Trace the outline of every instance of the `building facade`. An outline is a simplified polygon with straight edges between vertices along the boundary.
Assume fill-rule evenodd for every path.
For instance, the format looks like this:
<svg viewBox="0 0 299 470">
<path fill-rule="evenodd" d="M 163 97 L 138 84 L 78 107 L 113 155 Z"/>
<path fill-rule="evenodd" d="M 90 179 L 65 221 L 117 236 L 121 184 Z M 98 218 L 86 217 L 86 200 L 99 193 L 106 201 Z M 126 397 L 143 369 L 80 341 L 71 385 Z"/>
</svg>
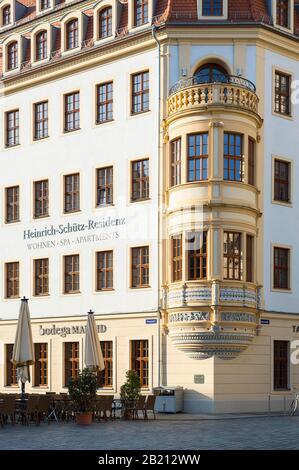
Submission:
<svg viewBox="0 0 299 470">
<path fill-rule="evenodd" d="M 292 0 L 255 1 L 151 0 L 54 1 L 4 0 L 0 1 L 1 82 L 1 209 L 0 390 L 16 391 L 16 372 L 10 361 L 21 296 L 29 296 L 36 355 L 29 391 L 63 391 L 69 381 L 84 365 L 84 329 L 89 308 L 95 311 L 106 367 L 100 378 L 99 392 L 117 395 L 129 368 L 138 370 L 144 394 L 161 385 L 184 387 L 184 409 L 188 412 L 227 412 L 281 410 L 287 406 L 299 381 L 295 347 L 299 339 L 298 240 L 297 176 L 298 120 L 295 80 L 299 77 L 299 6 Z"/>
</svg>

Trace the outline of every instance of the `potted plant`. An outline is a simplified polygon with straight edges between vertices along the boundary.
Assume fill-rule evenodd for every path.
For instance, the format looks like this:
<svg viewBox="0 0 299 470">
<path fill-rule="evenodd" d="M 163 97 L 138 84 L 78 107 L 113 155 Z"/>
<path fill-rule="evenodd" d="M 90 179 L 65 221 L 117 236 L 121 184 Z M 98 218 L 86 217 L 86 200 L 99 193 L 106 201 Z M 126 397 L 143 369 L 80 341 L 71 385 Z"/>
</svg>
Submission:
<svg viewBox="0 0 299 470">
<path fill-rule="evenodd" d="M 92 418 L 93 404 L 96 397 L 97 385 L 97 377 L 95 373 L 88 368 L 86 368 L 79 372 L 78 377 L 71 380 L 68 387 L 70 399 L 74 407 L 76 414 L 76 423 L 78 424 L 87 425 L 92 423 Z"/>
<path fill-rule="evenodd" d="M 124 413 L 123 415 L 124 419 L 129 419 L 132 417 L 134 409 L 140 396 L 140 378 L 135 370 L 130 370 L 126 372 L 126 376 L 127 380 L 121 387 L 120 394 L 122 400 L 124 404 Z"/>
</svg>

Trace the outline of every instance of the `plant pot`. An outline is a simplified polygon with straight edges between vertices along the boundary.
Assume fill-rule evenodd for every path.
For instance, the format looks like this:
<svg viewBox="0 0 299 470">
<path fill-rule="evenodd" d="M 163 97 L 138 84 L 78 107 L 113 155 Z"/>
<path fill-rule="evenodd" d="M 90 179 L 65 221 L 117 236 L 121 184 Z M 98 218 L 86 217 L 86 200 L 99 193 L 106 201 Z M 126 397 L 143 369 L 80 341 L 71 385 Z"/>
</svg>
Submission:
<svg viewBox="0 0 299 470">
<path fill-rule="evenodd" d="M 81 425 L 88 425 L 92 424 L 92 412 L 77 412 L 76 415 L 76 424 Z"/>
</svg>

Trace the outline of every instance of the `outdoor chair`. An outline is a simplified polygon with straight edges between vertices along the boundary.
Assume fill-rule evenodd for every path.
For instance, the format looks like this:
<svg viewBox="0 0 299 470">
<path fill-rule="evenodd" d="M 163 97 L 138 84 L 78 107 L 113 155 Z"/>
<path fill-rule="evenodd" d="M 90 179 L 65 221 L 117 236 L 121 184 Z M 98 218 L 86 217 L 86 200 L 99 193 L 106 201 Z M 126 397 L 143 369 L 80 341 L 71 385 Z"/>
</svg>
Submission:
<svg viewBox="0 0 299 470">
<path fill-rule="evenodd" d="M 146 397 L 145 395 L 141 395 L 138 400 L 133 411 L 133 419 L 139 419 L 139 415 L 138 412 L 141 411 L 143 415 L 143 418 L 145 418 L 145 405 Z"/>
<path fill-rule="evenodd" d="M 38 423 L 37 409 L 38 405 L 39 397 L 38 395 L 29 395 L 25 410 L 21 410 L 22 422 L 25 425 L 29 425 L 30 421 L 34 421 L 37 425 Z"/>
<path fill-rule="evenodd" d="M 147 419 L 148 419 L 148 411 L 150 411 L 153 413 L 154 419 L 156 419 L 155 408 L 156 395 L 148 395 L 147 398 L 144 409 L 144 418 Z"/>
<path fill-rule="evenodd" d="M 37 423 L 40 424 L 40 423 L 45 417 L 47 418 L 49 414 L 50 405 L 51 397 L 49 396 L 44 395 L 40 395 L 40 396 L 37 403 Z M 48 421 L 48 425 L 50 423 L 49 419 Z"/>
<path fill-rule="evenodd" d="M 15 423 L 16 407 L 16 401 L 15 396 L 13 396 L 8 394 L 4 396 L 3 401 L 1 404 L 1 423 L 6 424 L 9 418 L 12 425 L 16 424 Z"/>
<path fill-rule="evenodd" d="M 108 410 L 110 419 L 112 419 L 112 406 L 114 397 L 112 396 L 99 395 L 96 399 L 95 404 L 95 416 L 99 421 L 102 417 L 106 420 L 108 419 L 107 414 Z"/>
</svg>

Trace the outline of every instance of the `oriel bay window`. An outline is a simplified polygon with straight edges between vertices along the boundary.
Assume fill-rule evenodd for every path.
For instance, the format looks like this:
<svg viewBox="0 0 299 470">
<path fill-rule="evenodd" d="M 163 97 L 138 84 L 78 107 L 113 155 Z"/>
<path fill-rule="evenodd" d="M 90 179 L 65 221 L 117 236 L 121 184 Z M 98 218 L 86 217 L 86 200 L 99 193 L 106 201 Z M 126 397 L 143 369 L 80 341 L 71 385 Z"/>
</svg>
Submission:
<svg viewBox="0 0 299 470">
<path fill-rule="evenodd" d="M 131 163 L 131 173 L 132 177 L 131 186 L 131 200 L 134 202 L 149 199 L 149 159 L 144 159 L 142 160 L 135 161 Z"/>
<path fill-rule="evenodd" d="M 114 289 L 113 288 L 113 250 L 107 251 L 96 252 L 96 291 L 110 290 Z"/>
<path fill-rule="evenodd" d="M 75 212 L 80 210 L 80 177 L 79 173 L 75 173 L 77 174 L 72 174 L 64 176 L 64 212 L 66 213 Z"/>
<path fill-rule="evenodd" d="M 289 390 L 289 374 L 290 352 L 290 346 L 289 341 L 274 340 L 274 346 L 273 344 L 274 352 L 273 364 L 274 368 L 273 374 L 274 380 L 274 390 Z"/>
<path fill-rule="evenodd" d="M 239 134 L 225 132 L 224 135 L 224 180 L 235 181 L 243 181 L 243 136 Z"/>
<path fill-rule="evenodd" d="M 285 28 L 289 28 L 290 18 L 290 0 L 276 0 L 276 24 Z"/>
<path fill-rule="evenodd" d="M 78 377 L 79 369 L 79 342 L 65 342 L 64 345 L 64 386 L 67 387 L 71 379 L 75 379 Z"/>
<path fill-rule="evenodd" d="M 34 387 L 47 387 L 48 383 L 48 347 L 47 343 L 35 343 L 34 346 L 35 353 L 34 376 Z"/>
<path fill-rule="evenodd" d="M 42 259 L 38 259 L 34 260 L 34 294 L 35 296 L 39 296 L 48 295 L 49 293 L 49 260 L 48 258 L 44 258 Z"/>
<path fill-rule="evenodd" d="M 80 282 L 79 259 L 79 255 L 75 254 L 76 255 L 70 255 L 64 256 L 64 293 L 67 294 L 78 293 L 80 290 Z"/>
<path fill-rule="evenodd" d="M 134 26 L 140 26 L 148 22 L 148 0 L 134 0 Z"/>
<path fill-rule="evenodd" d="M 188 165 L 187 174 L 188 182 L 207 180 L 208 178 L 208 133 L 200 133 L 198 134 L 193 134 L 188 136 L 188 144 L 187 155 Z"/>
<path fill-rule="evenodd" d="M 202 16 L 222 16 L 223 14 L 223 0 L 202 0 Z"/>
<path fill-rule="evenodd" d="M 242 261 L 242 234 L 237 232 L 224 232 L 224 242 L 223 265 L 223 275 L 224 279 L 229 280 L 242 280 L 242 268 L 243 270 Z"/>
<path fill-rule="evenodd" d="M 113 120 L 113 82 L 107 82 L 97 86 L 97 114 L 96 118 L 97 124 L 99 124 Z"/>
<path fill-rule="evenodd" d="M 34 218 L 38 218 L 47 217 L 49 214 L 49 184 L 48 180 L 43 180 L 35 182 L 34 183 Z"/>
<path fill-rule="evenodd" d="M 290 75 L 277 71 L 275 73 L 275 87 L 274 108 L 275 112 L 284 115 L 289 116 L 291 112 L 290 99 L 290 85 L 291 79 Z"/>
<path fill-rule="evenodd" d="M 148 111 L 149 109 L 149 72 L 145 71 L 132 75 L 131 82 L 132 80 L 132 108 L 131 110 L 132 114 L 136 114 Z"/>
<path fill-rule="evenodd" d="M 6 120 L 6 147 L 11 147 L 19 144 L 19 110 L 15 110 L 7 112 L 6 112 L 5 116 Z"/>
<path fill-rule="evenodd" d="M 6 298 L 18 298 L 19 296 L 19 262 L 10 262 L 5 264 L 6 292 Z"/>
<path fill-rule="evenodd" d="M 42 139 L 48 137 L 48 101 L 38 103 L 34 104 L 34 139 L 37 140 Z"/>
<path fill-rule="evenodd" d="M 136 371 L 140 379 L 140 384 L 141 388 L 147 388 L 149 385 L 149 344 L 148 340 L 135 340 L 131 342 L 131 369 Z"/>
<path fill-rule="evenodd" d="M 170 175 L 170 186 L 173 186 L 181 184 L 181 138 L 178 138 L 170 143 L 171 162 Z"/>
<path fill-rule="evenodd" d="M 149 287 L 149 246 L 143 246 L 141 247 L 137 247 L 131 248 L 131 287 L 136 288 Z"/>
<path fill-rule="evenodd" d="M 66 26 L 66 50 L 70 50 L 75 48 L 79 46 L 79 28 L 78 19 L 74 19 L 70 21 L 69 21 Z"/>
<path fill-rule="evenodd" d="M 16 366 L 12 362 L 14 344 L 6 344 L 5 347 L 6 371 L 5 369 L 5 386 L 13 386 L 17 387 L 18 386 L 17 373 Z"/>
<path fill-rule="evenodd" d="M 65 132 L 69 132 L 80 129 L 80 92 L 75 92 L 65 95 L 65 100 L 64 104 L 65 108 L 64 127 Z"/>
<path fill-rule="evenodd" d="M 43 60 L 47 58 L 47 31 L 42 31 L 37 34 L 36 35 L 36 44 L 35 42 L 36 50 L 36 61 L 38 61 Z"/>
<path fill-rule="evenodd" d="M 6 212 L 5 217 L 6 223 L 11 223 L 18 222 L 20 218 L 19 196 L 19 186 L 14 186 L 5 189 L 5 202 Z"/>
<path fill-rule="evenodd" d="M 207 231 L 198 232 L 191 232 L 187 233 L 186 238 L 186 248 L 187 266 L 187 270 L 188 280 L 199 280 L 207 278 Z"/>
<path fill-rule="evenodd" d="M 290 249 L 281 247 L 274 247 L 274 251 L 273 256 L 274 260 L 273 267 L 274 272 L 273 275 L 273 287 L 276 289 L 282 289 L 286 290 L 290 289 Z"/>
<path fill-rule="evenodd" d="M 97 169 L 96 174 L 96 204 L 98 207 L 105 206 L 113 204 L 113 166 Z"/>
<path fill-rule="evenodd" d="M 172 282 L 177 282 L 182 280 L 182 234 L 172 236 L 171 241 L 172 263 Z"/>
<path fill-rule="evenodd" d="M 102 9 L 99 14 L 99 35 L 100 39 L 108 37 L 112 35 L 112 7 L 105 7 L 107 8 Z"/>
<path fill-rule="evenodd" d="M 274 200 L 286 203 L 290 203 L 290 173 L 291 167 L 291 163 L 283 160 L 275 159 L 274 162 Z"/>
<path fill-rule="evenodd" d="M 113 385 L 113 342 L 111 341 L 102 341 L 100 342 L 105 366 L 104 370 L 98 373 L 99 388 L 111 388 Z"/>
</svg>

